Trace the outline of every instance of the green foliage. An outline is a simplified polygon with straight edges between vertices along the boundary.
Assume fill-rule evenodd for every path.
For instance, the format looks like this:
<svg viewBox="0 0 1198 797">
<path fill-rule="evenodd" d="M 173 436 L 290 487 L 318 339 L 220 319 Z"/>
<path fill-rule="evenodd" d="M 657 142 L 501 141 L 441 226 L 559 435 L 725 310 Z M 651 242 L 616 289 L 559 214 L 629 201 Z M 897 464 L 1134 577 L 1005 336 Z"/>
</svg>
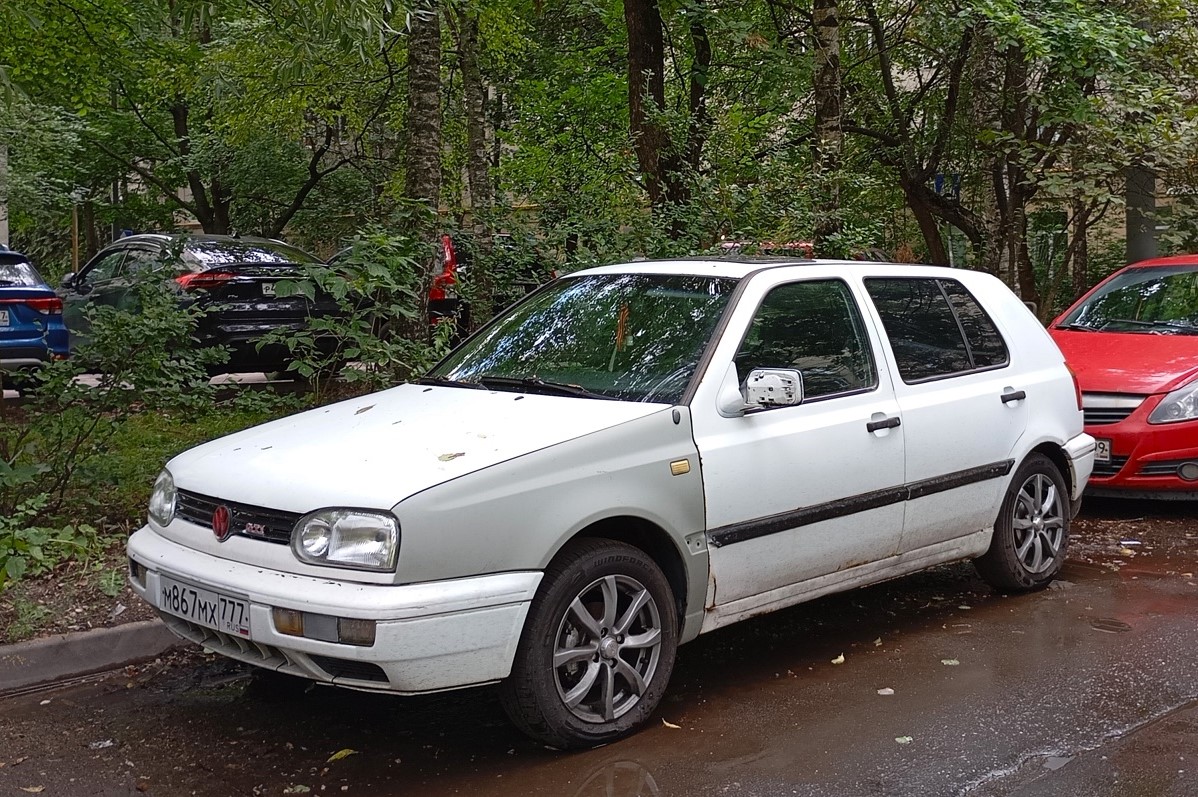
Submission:
<svg viewBox="0 0 1198 797">
<path fill-rule="evenodd" d="M 431 249 L 426 243 L 373 226 L 354 236 L 347 250 L 332 264 L 306 265 L 303 278 L 277 282 L 277 296 L 303 295 L 311 301 L 318 296 L 329 296 L 339 305 L 338 315 L 312 318 L 304 330 L 279 330 L 264 338 L 259 345 L 286 344 L 294 359 L 289 369 L 312 384 L 319 399 L 337 377 L 352 390 L 368 391 L 389 387 L 426 369 L 446 350 L 451 324 L 440 324 L 430 341 L 423 332 L 428 323 L 424 320 L 425 265 L 431 258 Z"/>
<path fill-rule="evenodd" d="M 17 504 L 10 513 L 0 516 L 0 591 L 11 582 L 45 573 L 71 558 L 85 559 L 95 552 L 99 543 L 96 530 L 88 525 L 68 525 L 56 528 L 33 525 L 35 518 L 39 517 L 48 503 L 48 496 L 41 493 Z"/>
</svg>

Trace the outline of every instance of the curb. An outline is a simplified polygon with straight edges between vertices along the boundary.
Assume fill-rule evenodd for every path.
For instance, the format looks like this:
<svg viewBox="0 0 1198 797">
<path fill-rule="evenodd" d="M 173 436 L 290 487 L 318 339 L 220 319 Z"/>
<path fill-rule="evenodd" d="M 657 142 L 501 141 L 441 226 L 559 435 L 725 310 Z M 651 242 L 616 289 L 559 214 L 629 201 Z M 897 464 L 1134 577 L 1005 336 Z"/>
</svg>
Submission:
<svg viewBox="0 0 1198 797">
<path fill-rule="evenodd" d="M 186 643 L 170 632 L 160 620 L 154 619 L 105 628 L 46 637 L 0 647 L 0 694 L 13 690 L 115 669 L 129 664 L 151 659 L 170 649 Z"/>
</svg>

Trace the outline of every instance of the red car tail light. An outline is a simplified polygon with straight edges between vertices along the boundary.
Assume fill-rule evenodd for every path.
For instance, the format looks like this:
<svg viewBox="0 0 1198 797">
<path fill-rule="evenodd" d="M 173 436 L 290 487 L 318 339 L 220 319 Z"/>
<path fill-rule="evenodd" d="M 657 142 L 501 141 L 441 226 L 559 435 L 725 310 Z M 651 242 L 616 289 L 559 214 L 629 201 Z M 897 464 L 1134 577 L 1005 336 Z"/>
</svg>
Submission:
<svg viewBox="0 0 1198 797">
<path fill-rule="evenodd" d="M 223 271 L 207 271 L 203 272 L 185 274 L 175 278 L 176 283 L 185 290 L 191 291 L 202 290 L 211 290 L 226 284 L 235 278 L 234 274 Z"/>
</svg>

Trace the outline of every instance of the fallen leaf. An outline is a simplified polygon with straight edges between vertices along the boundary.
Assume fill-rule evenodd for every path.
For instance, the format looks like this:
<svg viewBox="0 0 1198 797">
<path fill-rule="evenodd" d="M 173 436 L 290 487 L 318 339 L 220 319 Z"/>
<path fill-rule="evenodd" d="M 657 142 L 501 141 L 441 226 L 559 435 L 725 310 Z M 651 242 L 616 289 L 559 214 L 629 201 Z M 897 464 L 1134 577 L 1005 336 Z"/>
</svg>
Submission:
<svg viewBox="0 0 1198 797">
<path fill-rule="evenodd" d="M 355 415 L 359 415 L 363 413 L 372 409 L 376 405 L 369 405 L 359 408 L 355 413 Z"/>
<path fill-rule="evenodd" d="M 835 665 L 843 664 L 845 661 L 845 657 L 842 653 L 830 662 Z"/>
<path fill-rule="evenodd" d="M 971 606 L 962 604 L 957 607 L 960 610 L 971 610 L 972 608 Z"/>
<path fill-rule="evenodd" d="M 45 699 L 47 700 L 42 700 L 39 704 L 40 706 L 44 706 L 48 705 L 53 701 L 50 699 Z"/>
<path fill-rule="evenodd" d="M 662 722 L 665 727 L 673 729 L 680 729 L 681 727 L 680 725 L 674 724 L 668 721 L 663 718 Z"/>
<path fill-rule="evenodd" d="M 114 746 L 114 742 L 111 738 L 106 740 L 96 741 L 89 743 L 89 749 L 96 750 L 105 749 Z"/>
<path fill-rule="evenodd" d="M 942 665 L 949 666 L 957 666 L 961 663 L 956 659 L 942 659 L 941 661 Z"/>
<path fill-rule="evenodd" d="M 883 696 L 890 696 L 895 694 L 894 689 L 887 687 L 886 688 L 877 689 L 877 694 Z"/>
<path fill-rule="evenodd" d="M 335 753 L 327 759 L 326 763 L 331 763 L 359 753 L 359 751 L 348 748 L 344 748 Z"/>
<path fill-rule="evenodd" d="M 882 638 L 878 638 L 873 641 L 874 646 L 881 646 L 882 644 Z"/>
<path fill-rule="evenodd" d="M 311 791 L 310 787 L 300 784 L 287 787 L 283 790 L 283 794 L 305 794 Z"/>
<path fill-rule="evenodd" d="M 458 452 L 454 453 L 449 453 L 443 454 L 438 457 L 439 461 L 446 462 L 451 461 L 457 458 L 464 456 L 466 452 Z"/>
<path fill-rule="evenodd" d="M 1124 556 L 1135 556 L 1136 552 L 1130 548 L 1124 547 L 1120 549 L 1120 554 Z"/>
<path fill-rule="evenodd" d="M 28 793 L 37 794 L 42 792 L 46 789 L 42 784 L 37 786 L 26 786 L 20 787 L 20 790 Z"/>
<path fill-rule="evenodd" d="M 895 741 L 899 744 L 905 745 L 909 744 L 913 741 L 913 737 L 909 736 L 901 736 L 899 737 L 895 737 Z"/>
</svg>

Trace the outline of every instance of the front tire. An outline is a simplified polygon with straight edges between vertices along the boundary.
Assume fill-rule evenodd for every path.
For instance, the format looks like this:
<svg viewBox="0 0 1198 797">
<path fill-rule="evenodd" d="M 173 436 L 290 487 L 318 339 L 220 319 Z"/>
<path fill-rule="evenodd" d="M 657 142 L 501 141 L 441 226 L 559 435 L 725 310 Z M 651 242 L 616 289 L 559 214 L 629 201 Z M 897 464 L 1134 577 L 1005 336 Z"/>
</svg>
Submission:
<svg viewBox="0 0 1198 797">
<path fill-rule="evenodd" d="M 677 607 L 669 584 L 659 567 L 642 550 L 611 540 L 585 539 L 570 544 L 549 567 L 530 609 L 510 676 L 501 686 L 501 700 L 511 720 L 526 734 L 559 749 L 594 747 L 627 735 L 651 716 L 661 699 L 674 666 L 678 635 Z"/>
<path fill-rule="evenodd" d="M 990 584 L 1000 591 L 1021 592 L 1043 588 L 1053 580 L 1064 564 L 1068 545 L 1071 512 L 1068 488 L 1060 470 L 1047 456 L 1033 452 L 1017 469 L 1009 487 L 995 524 L 994 535 L 989 550 L 974 562 L 979 574 Z"/>
</svg>

